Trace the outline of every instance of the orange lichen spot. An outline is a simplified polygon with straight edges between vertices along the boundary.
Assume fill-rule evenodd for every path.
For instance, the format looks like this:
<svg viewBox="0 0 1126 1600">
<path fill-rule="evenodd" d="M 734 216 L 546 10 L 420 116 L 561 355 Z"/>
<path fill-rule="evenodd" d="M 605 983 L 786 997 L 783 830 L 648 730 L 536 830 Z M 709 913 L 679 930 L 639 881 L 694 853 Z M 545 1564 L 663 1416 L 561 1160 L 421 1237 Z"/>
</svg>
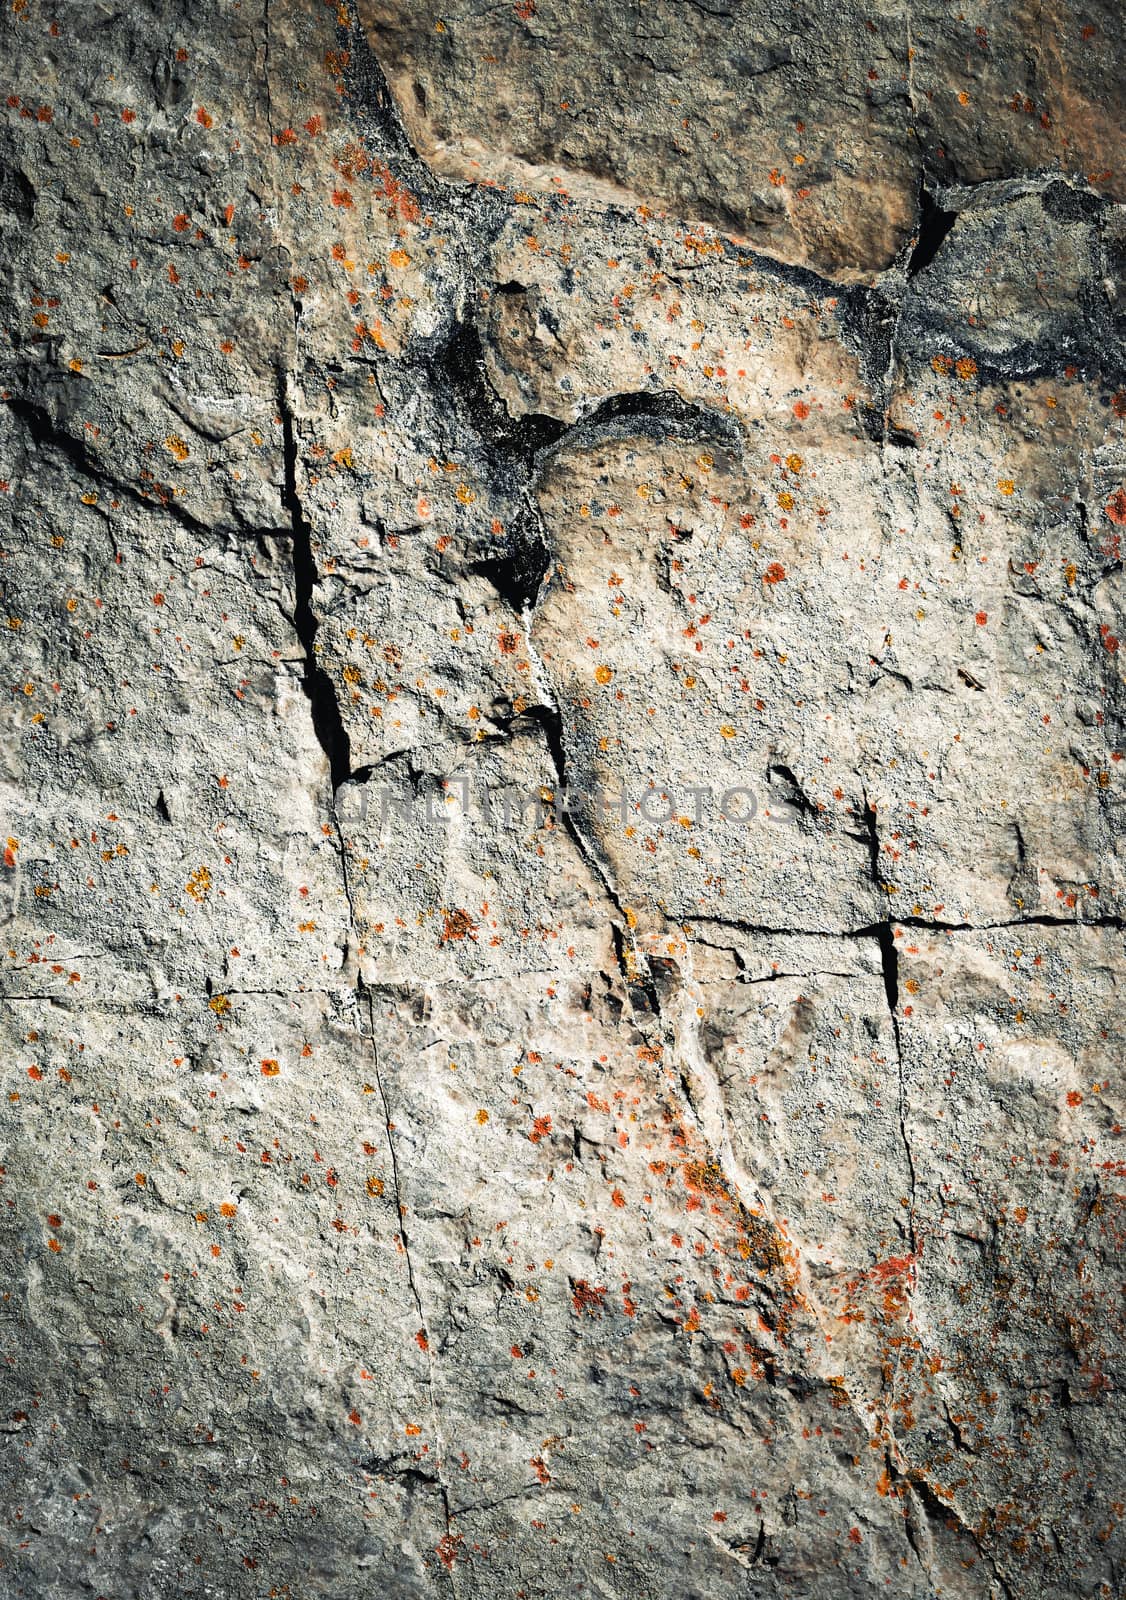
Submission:
<svg viewBox="0 0 1126 1600">
<path fill-rule="evenodd" d="M 212 887 L 212 878 L 209 869 L 205 866 L 199 866 L 189 877 L 185 887 L 186 893 L 198 903 L 205 901 Z"/>
<path fill-rule="evenodd" d="M 278 1061 L 273 1058 L 262 1058 L 260 1069 L 263 1076 L 273 1077 L 279 1075 L 280 1071 L 280 1066 Z"/>
</svg>

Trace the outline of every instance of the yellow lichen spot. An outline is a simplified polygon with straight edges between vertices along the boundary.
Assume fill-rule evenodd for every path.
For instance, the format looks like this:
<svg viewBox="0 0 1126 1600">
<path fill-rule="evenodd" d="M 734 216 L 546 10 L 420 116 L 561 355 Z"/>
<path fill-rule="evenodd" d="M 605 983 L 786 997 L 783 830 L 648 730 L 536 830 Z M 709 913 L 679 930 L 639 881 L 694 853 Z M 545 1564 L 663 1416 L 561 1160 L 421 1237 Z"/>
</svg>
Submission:
<svg viewBox="0 0 1126 1600">
<path fill-rule="evenodd" d="M 795 503 L 793 495 L 788 490 L 783 490 L 777 496 L 777 502 L 780 508 L 785 511 L 791 511 Z"/>
<path fill-rule="evenodd" d="M 275 1058 L 265 1058 L 261 1060 L 261 1075 L 271 1077 L 279 1075 L 280 1071 L 280 1064 Z"/>
<path fill-rule="evenodd" d="M 81 496 L 81 503 L 90 506 L 97 504 L 98 500 L 98 495 L 94 492 L 90 491 Z"/>
<path fill-rule="evenodd" d="M 81 360 L 77 358 L 71 358 L 68 363 L 69 370 L 76 373 L 80 373 L 83 369 L 83 364 Z"/>
<path fill-rule="evenodd" d="M 404 250 L 396 248 L 390 251 L 388 259 L 391 265 L 398 269 L 402 269 L 406 267 L 410 264 L 410 257 Z"/>
<path fill-rule="evenodd" d="M 18 631 L 22 626 L 22 620 L 13 616 L 8 618 L 7 627 L 13 631 Z"/>
<path fill-rule="evenodd" d="M 1001 479 L 997 481 L 997 487 L 1001 494 L 1008 496 L 1013 494 L 1015 486 L 1014 481 L 1010 479 Z"/>
<path fill-rule="evenodd" d="M 480 1108 L 476 1113 L 475 1119 L 478 1124 L 483 1125 L 489 1121 L 489 1112 L 484 1108 Z"/>
<path fill-rule="evenodd" d="M 349 685 L 355 685 L 361 683 L 361 674 L 359 668 L 351 664 L 347 664 L 341 670 L 341 676 L 344 682 Z"/>
<path fill-rule="evenodd" d="M 189 876 L 186 885 L 186 892 L 198 903 L 202 903 L 207 897 L 213 884 L 209 869 L 205 866 L 201 866 Z"/>
<path fill-rule="evenodd" d="M 458 485 L 456 492 L 456 499 L 463 505 L 468 505 L 474 502 L 477 496 L 466 484 L 462 483 Z"/>
<path fill-rule="evenodd" d="M 971 357 L 965 356 L 958 359 L 953 367 L 960 381 L 969 382 L 977 375 L 977 362 Z"/>
<path fill-rule="evenodd" d="M 190 454 L 189 448 L 183 439 L 174 434 L 169 434 L 164 441 L 165 449 L 178 461 L 182 462 L 188 459 Z"/>
<path fill-rule="evenodd" d="M 332 458 L 334 463 L 349 470 L 353 470 L 354 466 L 353 455 L 352 451 L 350 447 L 346 447 L 334 453 Z"/>
<path fill-rule="evenodd" d="M 598 666 L 595 670 L 595 676 L 596 680 L 599 684 L 606 685 L 610 683 L 613 677 L 613 673 L 612 669 L 603 663 Z"/>
<path fill-rule="evenodd" d="M 720 729 L 721 736 L 725 739 L 729 740 L 736 738 L 736 731 L 734 727 L 730 725 L 722 725 Z"/>
<path fill-rule="evenodd" d="M 801 456 L 792 452 L 786 458 L 786 465 L 789 470 L 796 474 L 800 474 L 803 467 L 803 460 Z"/>
<path fill-rule="evenodd" d="M 365 1186 L 367 1194 L 372 1198 L 378 1198 L 383 1196 L 385 1186 L 383 1179 L 371 1174 L 366 1180 Z"/>
<path fill-rule="evenodd" d="M 212 996 L 208 1003 L 213 1012 L 220 1016 L 224 1016 L 230 1013 L 231 1007 L 231 1002 L 228 996 L 223 994 Z"/>
</svg>

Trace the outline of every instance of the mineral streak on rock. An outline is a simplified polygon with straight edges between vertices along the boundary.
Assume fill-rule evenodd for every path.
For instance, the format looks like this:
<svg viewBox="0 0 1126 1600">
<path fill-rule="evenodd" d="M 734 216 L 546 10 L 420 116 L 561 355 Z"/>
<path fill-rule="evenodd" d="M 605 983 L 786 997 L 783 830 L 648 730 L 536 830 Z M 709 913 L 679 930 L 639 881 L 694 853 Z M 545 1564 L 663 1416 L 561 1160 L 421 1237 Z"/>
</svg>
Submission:
<svg viewBox="0 0 1126 1600">
<path fill-rule="evenodd" d="M 2 633 L 0 1599 L 677 1600 L 1113 1600 L 1123 1586 L 1122 1297 L 1126 874 L 1123 834 L 1123 530 L 1126 526 L 1126 173 L 1119 4 L 767 5 L 760 0 L 528 0 L 493 6 L 155 0 L 85 6 L 15 0 L 0 20 L 0 629 Z"/>
</svg>

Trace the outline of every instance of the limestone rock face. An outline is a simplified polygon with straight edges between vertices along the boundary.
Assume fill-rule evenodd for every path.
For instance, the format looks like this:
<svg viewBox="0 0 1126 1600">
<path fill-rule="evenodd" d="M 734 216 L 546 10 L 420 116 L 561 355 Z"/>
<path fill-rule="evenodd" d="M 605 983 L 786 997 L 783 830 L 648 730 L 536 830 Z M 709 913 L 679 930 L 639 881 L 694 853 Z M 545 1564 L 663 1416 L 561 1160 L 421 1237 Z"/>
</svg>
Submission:
<svg viewBox="0 0 1126 1600">
<path fill-rule="evenodd" d="M 8 87 L 0 115 L 0 631 L 3 635 L 0 1255 L 0 1600 L 443 1597 L 447 1600 L 861 1600 L 1112 1600 L 1123 1575 L 1122 1294 L 1126 876 L 1122 530 L 1126 528 L 1126 182 L 1119 5 L 789 7 L 748 0 L 530 0 L 496 8 L 165 1 L 54 8 L 20 0 L 0 20 Z"/>
</svg>

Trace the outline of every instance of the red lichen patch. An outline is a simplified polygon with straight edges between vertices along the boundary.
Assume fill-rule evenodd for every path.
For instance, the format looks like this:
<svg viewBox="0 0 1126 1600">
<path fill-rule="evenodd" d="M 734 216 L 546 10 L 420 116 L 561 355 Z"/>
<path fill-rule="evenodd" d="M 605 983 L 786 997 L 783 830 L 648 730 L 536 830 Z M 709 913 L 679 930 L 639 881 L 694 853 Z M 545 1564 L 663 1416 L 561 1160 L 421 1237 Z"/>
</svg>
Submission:
<svg viewBox="0 0 1126 1600">
<path fill-rule="evenodd" d="M 585 1279 L 572 1280 L 572 1303 L 575 1316 L 580 1317 L 585 1314 L 593 1318 L 601 1318 L 604 1310 L 604 1302 L 607 1291 L 606 1286 L 593 1286 Z"/>
<path fill-rule="evenodd" d="M 1106 515 L 1111 522 L 1119 526 L 1126 525 L 1126 488 L 1120 487 L 1111 497 L 1105 508 Z"/>
<path fill-rule="evenodd" d="M 767 568 L 763 575 L 763 582 L 769 584 L 776 584 L 786 580 L 786 570 L 780 562 L 772 562 Z"/>
<path fill-rule="evenodd" d="M 468 938 L 475 940 L 478 927 L 467 910 L 458 908 L 443 912 L 444 926 L 439 943 L 443 944 Z"/>
<path fill-rule="evenodd" d="M 461 1536 L 446 1532 L 436 1546 L 436 1553 L 448 1572 L 452 1570 L 460 1552 L 459 1548 L 463 1542 Z"/>
</svg>

